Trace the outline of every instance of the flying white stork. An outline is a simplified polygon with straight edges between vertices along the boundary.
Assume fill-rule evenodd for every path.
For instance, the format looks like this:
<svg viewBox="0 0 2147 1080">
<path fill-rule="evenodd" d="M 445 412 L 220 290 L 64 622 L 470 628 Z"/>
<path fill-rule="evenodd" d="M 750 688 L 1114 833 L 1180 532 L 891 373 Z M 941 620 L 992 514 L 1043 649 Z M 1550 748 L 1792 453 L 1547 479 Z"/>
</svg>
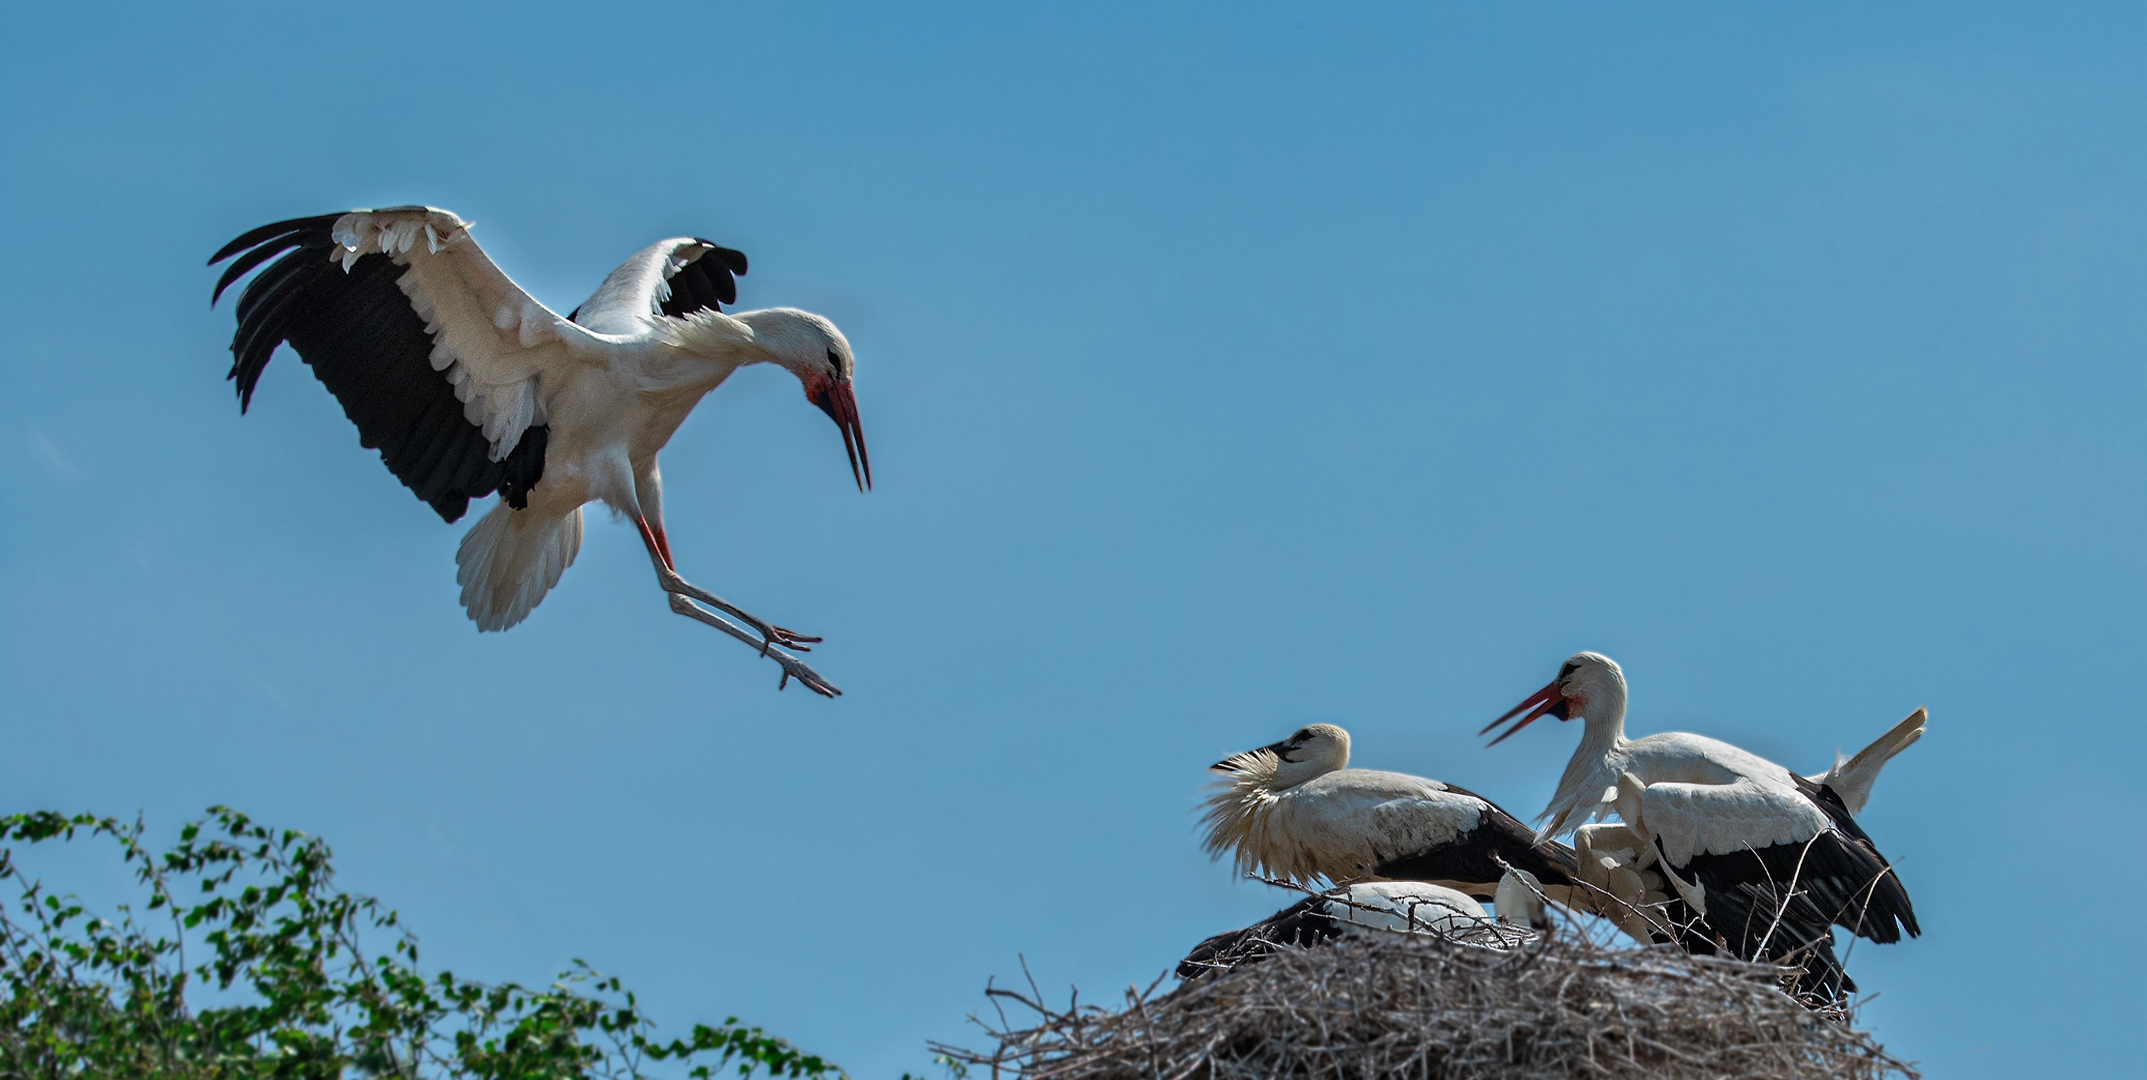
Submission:
<svg viewBox="0 0 2147 1080">
<path fill-rule="evenodd" d="M 1209 972 L 1260 960 L 1285 947 L 1315 947 L 1354 933 L 1384 932 L 1430 935 L 1467 947 L 1504 950 L 1549 929 L 1537 881 L 1524 871 L 1512 871 L 1501 880 L 1496 896 L 1497 921 L 1485 917 L 1481 903 L 1464 892 L 1434 884 L 1410 881 L 1368 882 L 1339 887 L 1308 897 L 1248 927 L 1211 936 L 1194 947 L 1175 969 L 1178 978 L 1191 980 Z"/>
<path fill-rule="evenodd" d="M 727 314 L 746 256 L 703 239 L 677 238 L 650 245 L 622 264 L 575 312 L 560 317 L 521 289 L 486 256 L 457 215 L 430 207 L 395 207 L 289 220 L 253 229 L 219 250 L 210 265 L 238 256 L 218 281 L 212 303 L 236 280 L 274 258 L 239 296 L 232 372 L 243 413 L 277 344 L 287 341 L 341 403 L 366 448 L 378 449 L 387 468 L 449 523 L 463 516 L 470 500 L 498 492 L 503 498 L 463 539 L 457 555 L 461 602 L 480 630 L 506 630 L 527 616 L 579 553 L 583 504 L 600 501 L 635 522 L 673 611 L 721 629 L 779 662 L 784 674 L 829 697 L 841 692 L 790 653 L 820 640 L 769 623 L 686 581 L 677 573 L 663 523 L 657 454 L 701 398 L 743 365 L 771 361 L 790 371 L 841 430 L 860 491 L 870 486 L 870 469 L 852 386 L 854 363 L 850 344 L 826 318 L 789 307 Z M 701 605 L 709 605 L 751 627 L 753 634 Z"/>
<path fill-rule="evenodd" d="M 1519 716 L 1492 746 L 1543 715 L 1585 718 L 1585 733 L 1544 813 L 1543 838 L 1614 812 L 1649 845 L 1635 856 L 1634 868 L 1661 865 L 1673 886 L 1672 920 L 1700 926 L 1678 938 L 1687 948 L 1804 966 L 1798 992 L 1833 999 L 1856 989 L 1833 954 L 1830 926 L 1837 925 L 1881 944 L 1920 934 L 1908 893 L 1854 817 L 1848 799 L 1861 806 L 1885 760 L 1920 737 L 1924 715 L 1920 710 L 1849 762 L 1811 779 L 1721 741 L 1684 733 L 1663 733 L 1629 741 L 1623 733 L 1628 687 L 1619 665 L 1598 653 L 1581 652 L 1566 660 L 1557 678 L 1484 729 L 1484 735 Z"/>
<path fill-rule="evenodd" d="M 1333 724 L 1314 724 L 1298 730 L 1285 740 L 1228 758 L 1210 768 L 1226 776 L 1207 801 L 1205 848 L 1214 858 L 1232 850 L 1240 872 L 1256 872 L 1305 885 L 1324 879 L 1339 885 L 1378 880 L 1429 882 L 1492 899 L 1508 867 L 1534 874 L 1552 900 L 1586 906 L 1587 898 L 1571 897 L 1575 855 L 1566 845 L 1537 838 L 1528 827 L 1480 795 L 1438 781 L 1399 773 L 1347 768 L 1351 740 L 1345 730 Z"/>
</svg>

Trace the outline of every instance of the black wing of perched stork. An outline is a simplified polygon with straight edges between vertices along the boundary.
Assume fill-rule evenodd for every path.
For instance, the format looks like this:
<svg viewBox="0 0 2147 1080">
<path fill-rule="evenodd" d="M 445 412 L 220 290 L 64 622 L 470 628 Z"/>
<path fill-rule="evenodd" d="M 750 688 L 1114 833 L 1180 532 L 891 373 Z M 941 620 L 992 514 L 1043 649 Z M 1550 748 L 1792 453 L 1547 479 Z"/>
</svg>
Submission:
<svg viewBox="0 0 2147 1080">
<path fill-rule="evenodd" d="M 1330 897 L 1314 894 L 1251 926 L 1214 935 L 1197 944 L 1176 967 L 1175 972 L 1180 979 L 1196 978 L 1210 971 L 1255 961 L 1272 954 L 1282 948 L 1316 946 L 1344 932 L 1326 909 Z"/>
<path fill-rule="evenodd" d="M 1832 828 L 1819 830 L 1809 840 L 1745 846 L 1738 850 L 1694 852 L 1684 864 L 1673 864 L 1680 874 L 1705 886 L 1710 924 L 1724 932 L 1760 935 L 1778 907 L 1785 921 L 1817 931 L 1834 924 L 1880 944 L 1898 943 L 1904 930 L 1912 937 L 1921 934 L 1907 893 L 1888 862 L 1834 794 L 1801 777 L 1788 774 L 1804 797 L 1824 812 Z"/>
<path fill-rule="evenodd" d="M 1670 928 L 1670 934 L 1655 933 L 1653 940 L 1658 943 L 1673 943 L 1690 955 L 1715 955 L 1721 952 L 1744 959 L 1762 960 L 1795 970 L 1791 991 L 1799 999 L 1824 1004 L 1837 1003 L 1859 988 L 1846 972 L 1824 921 L 1813 919 L 1808 911 L 1786 910 L 1778 926 L 1770 921 L 1755 933 L 1728 933 L 1719 931 L 1674 893 L 1661 908 L 1661 918 Z M 1756 910 L 1743 913 L 1752 925 L 1758 925 Z"/>
<path fill-rule="evenodd" d="M 1639 795 L 1645 808 L 1638 815 L 1679 887 L 1671 921 L 1686 924 L 1679 941 L 1687 947 L 1721 947 L 1742 958 L 1761 958 L 1803 968 L 1797 992 L 1830 1000 L 1857 989 L 1834 955 L 1830 927 L 1837 926 L 1885 945 L 1920 933 L 1907 890 L 1833 790 L 1783 769 L 1783 785 L 1650 785 Z M 1705 824 L 1734 835 L 1740 825 L 1763 819 L 1759 810 L 1795 801 L 1817 821 L 1806 839 L 1769 842 L 1708 840 Z M 1735 812 L 1744 803 L 1743 821 Z"/>
<path fill-rule="evenodd" d="M 1801 872 L 1809 894 L 1837 925 L 1879 943 L 1899 942 L 1904 929 L 1909 936 L 1921 936 L 1910 898 L 1891 865 L 1851 814 L 1843 798 L 1830 787 L 1791 773 L 1791 779 L 1805 796 L 1826 814 L 1837 832 L 1816 837 L 1810 852 L 1806 854 Z"/>
<path fill-rule="evenodd" d="M 1469 895 L 1446 887 L 1415 881 L 1358 883 L 1312 895 L 1248 927 L 1211 936 L 1194 947 L 1175 969 L 1179 979 L 1192 979 L 1211 971 L 1257 961 L 1286 948 L 1315 947 L 1350 933 L 1370 931 L 1434 935 L 1459 944 L 1499 949 L 1528 936 L 1522 931 L 1500 931 Z"/>
<path fill-rule="evenodd" d="M 366 448 L 379 450 L 386 467 L 448 523 L 461 518 L 471 500 L 498 492 L 519 508 L 543 473 L 548 431 L 536 405 L 535 378 L 547 366 L 570 363 L 554 325 L 564 323 L 503 275 L 469 236 L 466 223 L 443 211 L 405 206 L 378 212 L 385 227 L 374 229 L 371 212 L 359 211 L 280 221 L 245 233 L 216 253 L 210 264 L 234 258 L 216 285 L 212 302 L 243 275 L 268 262 L 239 295 L 231 378 L 244 412 L 276 347 L 286 340 L 342 405 Z"/>
<path fill-rule="evenodd" d="M 1578 865 L 1572 848 L 1555 840 L 1537 840 L 1534 831 L 1484 796 L 1445 782 L 1446 791 L 1482 801 L 1484 807 L 1476 825 L 1435 846 L 1416 851 L 1391 853 L 1374 871 L 1377 877 L 1393 880 L 1435 882 L 1448 885 L 1483 899 L 1491 899 L 1508 866 L 1533 873 L 1544 885 L 1571 886 Z"/>
</svg>

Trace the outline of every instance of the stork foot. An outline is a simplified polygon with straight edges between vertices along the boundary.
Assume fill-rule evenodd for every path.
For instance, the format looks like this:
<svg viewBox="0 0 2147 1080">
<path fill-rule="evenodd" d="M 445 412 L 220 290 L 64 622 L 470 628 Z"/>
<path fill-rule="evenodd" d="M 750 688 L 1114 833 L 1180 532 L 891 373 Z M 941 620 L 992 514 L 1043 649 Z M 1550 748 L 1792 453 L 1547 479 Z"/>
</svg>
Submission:
<svg viewBox="0 0 2147 1080">
<path fill-rule="evenodd" d="M 817 636 L 802 635 L 783 627 L 763 623 L 757 620 L 749 620 L 752 627 L 762 633 L 763 641 L 763 654 L 767 655 L 770 646 L 778 645 L 800 652 L 811 652 L 810 643 L 821 643 L 824 639 Z"/>
<path fill-rule="evenodd" d="M 783 652 L 772 652 L 767 654 L 782 666 L 783 674 L 778 687 L 779 692 L 785 688 L 790 680 L 794 678 L 814 693 L 830 698 L 842 695 L 842 691 L 828 682 L 816 672 L 795 657 Z"/>
<path fill-rule="evenodd" d="M 763 655 L 778 662 L 783 672 L 778 689 L 784 689 L 793 678 L 817 694 L 830 698 L 842 695 L 842 691 L 796 657 L 780 649 L 771 648 L 771 644 L 789 644 L 788 640 L 773 643 L 765 632 L 758 642 L 750 632 L 701 607 L 686 595 L 671 593 L 670 608 L 675 612 L 716 628 L 749 645 L 757 646 Z M 803 638 L 808 641 L 818 641 L 818 638 Z"/>
<path fill-rule="evenodd" d="M 692 584 L 659 563 L 659 578 L 664 591 L 673 597 L 673 608 L 677 611 L 677 600 L 682 597 L 701 602 L 744 623 L 761 635 L 760 647 L 764 656 L 771 647 L 781 647 L 803 652 L 810 652 L 810 644 L 822 642 L 822 637 L 806 635 L 767 622 Z"/>
</svg>

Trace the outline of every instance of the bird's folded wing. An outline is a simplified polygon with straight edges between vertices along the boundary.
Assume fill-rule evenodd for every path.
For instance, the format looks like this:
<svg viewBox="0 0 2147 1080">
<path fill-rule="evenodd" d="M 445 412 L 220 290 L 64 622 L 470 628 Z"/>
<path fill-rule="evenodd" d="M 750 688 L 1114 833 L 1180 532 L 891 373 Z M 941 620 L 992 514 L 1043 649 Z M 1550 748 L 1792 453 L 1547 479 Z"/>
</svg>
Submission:
<svg viewBox="0 0 2147 1080">
<path fill-rule="evenodd" d="M 562 374 L 580 364 L 603 364 L 612 343 L 549 310 L 508 278 L 486 255 L 457 216 L 441 209 L 415 207 L 351 212 L 336 219 L 330 232 L 338 248 L 331 254 L 347 269 L 364 256 L 382 253 L 407 270 L 395 281 L 434 340 L 429 363 L 449 380 L 469 422 L 482 429 L 493 461 L 504 459 L 531 425 L 543 422 L 540 388 L 547 371 Z"/>
<path fill-rule="evenodd" d="M 1375 851 L 1387 858 L 1422 852 L 1454 842 L 1461 835 L 1476 829 L 1491 810 L 1486 803 L 1475 796 L 1439 791 L 1388 799 L 1366 807 L 1366 832 Z"/>
<path fill-rule="evenodd" d="M 1724 854 L 1806 841 L 1830 827 L 1826 814 L 1786 783 L 1769 786 L 1746 777 L 1728 784 L 1658 783 L 1647 785 L 1641 796 L 1643 826 L 1660 844 L 1664 858 L 1676 867 L 1686 865 L 1695 854 Z"/>
</svg>

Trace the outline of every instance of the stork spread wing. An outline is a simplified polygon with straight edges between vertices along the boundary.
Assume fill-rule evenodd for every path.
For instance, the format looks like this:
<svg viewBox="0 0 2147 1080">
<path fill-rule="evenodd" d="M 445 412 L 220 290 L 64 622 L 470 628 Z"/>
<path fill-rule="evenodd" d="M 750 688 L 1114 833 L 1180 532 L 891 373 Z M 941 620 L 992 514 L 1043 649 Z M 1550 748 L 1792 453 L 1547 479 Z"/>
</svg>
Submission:
<svg viewBox="0 0 2147 1080">
<path fill-rule="evenodd" d="M 682 317 L 700 310 L 720 310 L 720 304 L 736 304 L 736 277 L 747 273 L 747 260 L 742 252 L 722 247 L 710 241 L 697 239 L 690 245 L 681 245 L 666 262 L 668 293 L 659 302 L 659 309 L 665 316 Z"/>
<path fill-rule="evenodd" d="M 209 263 L 237 257 L 220 278 L 212 301 L 242 276 L 274 258 L 244 289 L 238 303 L 231 373 L 244 411 L 277 344 L 287 341 L 342 404 L 366 448 L 379 449 L 385 466 L 448 522 L 463 516 L 469 501 L 497 491 L 518 508 L 541 477 L 548 433 L 540 394 L 545 375 L 604 360 L 607 342 L 546 309 L 502 273 L 469 235 L 466 222 L 445 211 L 417 206 L 291 219 L 252 230 L 226 245 Z"/>
<path fill-rule="evenodd" d="M 746 255 L 701 238 L 666 239 L 638 252 L 610 274 L 596 292 L 569 317 L 579 324 L 604 331 L 625 332 L 650 316 L 682 318 L 699 311 L 721 311 L 723 305 L 736 303 L 736 278 L 748 272 Z"/>
</svg>

